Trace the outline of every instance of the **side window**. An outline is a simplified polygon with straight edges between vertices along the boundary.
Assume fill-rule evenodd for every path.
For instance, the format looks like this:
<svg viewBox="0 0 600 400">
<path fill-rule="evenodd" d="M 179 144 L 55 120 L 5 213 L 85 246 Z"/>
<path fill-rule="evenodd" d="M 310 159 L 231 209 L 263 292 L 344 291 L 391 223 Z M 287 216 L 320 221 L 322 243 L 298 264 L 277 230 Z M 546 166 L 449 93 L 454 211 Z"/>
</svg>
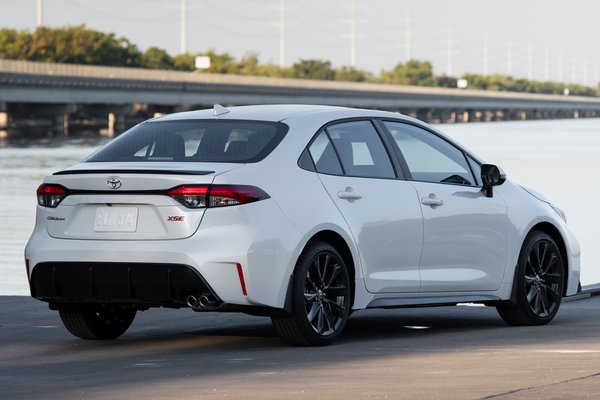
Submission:
<svg viewBox="0 0 600 400">
<path fill-rule="evenodd" d="M 321 173 L 337 175 L 343 175 L 342 169 L 334 149 L 325 131 L 321 131 L 309 147 L 309 151 L 315 166 L 317 172 Z"/>
<path fill-rule="evenodd" d="M 462 151 L 441 138 L 425 130 L 409 124 L 389 121 L 384 121 L 385 125 L 391 133 L 405 160 L 412 176 L 413 180 L 438 183 L 446 183 L 462 185 L 475 185 L 476 181 Z"/>
<path fill-rule="evenodd" d="M 353 121 L 341 123 L 327 127 L 326 131 L 334 146 L 336 151 L 340 158 L 345 175 L 359 177 L 386 178 L 395 178 L 395 173 L 388 155 L 382 142 L 376 130 L 370 121 Z"/>
</svg>

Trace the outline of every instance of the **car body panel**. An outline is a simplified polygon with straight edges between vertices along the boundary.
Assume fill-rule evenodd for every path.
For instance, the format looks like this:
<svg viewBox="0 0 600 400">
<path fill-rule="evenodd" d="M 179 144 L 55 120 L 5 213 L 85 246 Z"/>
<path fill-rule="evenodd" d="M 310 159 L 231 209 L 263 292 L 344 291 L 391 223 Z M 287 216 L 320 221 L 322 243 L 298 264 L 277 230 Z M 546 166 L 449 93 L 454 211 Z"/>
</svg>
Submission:
<svg viewBox="0 0 600 400">
<path fill-rule="evenodd" d="M 222 301 L 231 305 L 285 308 L 291 278 L 297 261 L 309 241 L 323 232 L 332 232 L 345 242 L 352 260 L 355 283 L 353 309 L 362 309 L 377 300 L 405 299 L 406 303 L 416 305 L 420 297 L 427 304 L 435 303 L 432 298 L 480 298 L 510 300 L 518 254 L 528 233 L 538 224 L 553 227 L 565 243 L 568 281 L 565 295 L 576 294 L 579 281 L 579 244 L 567 226 L 549 204 L 536 198 L 510 181 L 494 188 L 494 198 L 483 198 L 481 188 L 452 185 L 425 184 L 395 179 L 358 183 L 358 178 L 328 176 L 299 168 L 298 161 L 305 148 L 321 127 L 334 121 L 356 118 L 391 119 L 426 126 L 415 119 L 388 112 L 323 106 L 275 105 L 230 108 L 228 113 L 213 117 L 213 110 L 202 110 L 159 117 L 160 121 L 197 118 L 281 121 L 289 126 L 289 131 L 275 149 L 260 162 L 247 164 L 146 162 L 141 166 L 130 163 L 80 163 L 67 170 L 106 169 L 101 173 L 48 176 L 44 181 L 82 190 L 106 190 L 106 180 L 117 170 L 130 190 L 165 190 L 181 184 L 208 183 L 253 185 L 265 191 L 270 198 L 246 205 L 200 210 L 184 210 L 170 197 L 157 195 L 145 200 L 155 209 L 181 210 L 196 217 L 181 232 L 160 236 L 124 240 L 128 233 L 118 232 L 107 240 L 97 240 L 98 233 L 74 233 L 59 224 L 51 225 L 47 218 L 79 204 L 144 204 L 141 198 L 102 193 L 88 194 L 85 200 L 77 195 L 68 196 L 58 208 L 50 210 L 38 205 L 35 228 L 25 250 L 31 273 L 37 264 L 48 261 L 147 262 L 187 264 L 199 272 Z M 336 197 L 336 193 L 349 185 L 367 196 L 354 204 Z M 444 198 L 445 205 L 436 209 L 422 207 L 418 199 L 431 193 Z M 482 160 L 433 128 L 427 126 L 478 161 Z M 238 263 L 241 267 L 248 295 L 242 293 Z M 145 168 L 145 173 L 125 174 L 122 169 Z M 374 212 L 373 222 L 369 223 L 360 208 Z M 483 206 L 472 219 L 466 215 L 478 205 Z M 185 174 L 190 170 L 216 172 L 204 175 Z M 445 278 L 440 271 L 447 268 L 454 271 Z M 386 194 L 380 198 L 369 198 L 384 189 Z M 421 248 L 424 237 L 425 255 L 421 261 Z M 172 170 L 168 175 L 159 173 L 163 169 Z M 468 242 L 458 244 L 460 237 Z M 386 212 L 390 207 L 398 213 Z"/>
<path fill-rule="evenodd" d="M 421 291 L 425 292 L 487 290 L 496 290 L 501 284 L 505 271 L 507 248 L 508 225 L 504 200 L 497 196 L 490 198 L 486 197 L 478 187 L 422 182 L 411 182 L 418 192 L 419 199 L 436 198 L 444 203 L 439 206 L 421 204 L 423 215 L 424 234 L 423 253 L 420 265 L 422 283 Z"/>
</svg>

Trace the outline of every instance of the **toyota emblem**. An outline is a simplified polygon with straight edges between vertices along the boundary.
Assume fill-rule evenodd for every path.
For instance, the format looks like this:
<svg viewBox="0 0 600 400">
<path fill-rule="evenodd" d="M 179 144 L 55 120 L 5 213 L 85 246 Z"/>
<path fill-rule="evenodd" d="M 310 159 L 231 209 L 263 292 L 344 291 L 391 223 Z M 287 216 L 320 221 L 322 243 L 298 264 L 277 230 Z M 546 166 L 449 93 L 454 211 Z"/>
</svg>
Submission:
<svg viewBox="0 0 600 400">
<path fill-rule="evenodd" d="M 106 183 L 108 188 L 115 190 L 120 188 L 122 186 L 122 182 L 120 178 L 116 176 L 112 176 L 108 178 Z"/>
</svg>

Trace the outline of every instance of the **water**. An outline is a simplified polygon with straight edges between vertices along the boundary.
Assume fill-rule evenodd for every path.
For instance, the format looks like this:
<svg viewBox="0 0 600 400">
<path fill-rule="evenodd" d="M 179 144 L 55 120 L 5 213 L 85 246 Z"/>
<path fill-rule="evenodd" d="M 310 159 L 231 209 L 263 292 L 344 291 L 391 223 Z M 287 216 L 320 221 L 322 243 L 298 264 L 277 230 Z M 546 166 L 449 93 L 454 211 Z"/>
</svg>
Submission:
<svg viewBox="0 0 600 400">
<path fill-rule="evenodd" d="M 582 284 L 586 285 L 600 282 L 600 236 L 596 232 L 596 227 L 600 226 L 600 214 L 594 209 L 600 195 L 600 182 L 595 178 L 600 168 L 600 119 L 581 120 L 510 122 L 440 125 L 439 128 L 472 150 L 487 162 L 500 165 L 511 180 L 536 189 L 546 195 L 566 212 L 569 225 L 580 241 L 582 248 Z M 25 295 L 29 293 L 23 259 L 23 250 L 34 224 L 36 200 L 34 191 L 46 175 L 73 164 L 104 143 L 106 139 L 59 140 L 53 139 L 14 143 L 4 142 L 0 144 L 0 295 Z"/>
</svg>

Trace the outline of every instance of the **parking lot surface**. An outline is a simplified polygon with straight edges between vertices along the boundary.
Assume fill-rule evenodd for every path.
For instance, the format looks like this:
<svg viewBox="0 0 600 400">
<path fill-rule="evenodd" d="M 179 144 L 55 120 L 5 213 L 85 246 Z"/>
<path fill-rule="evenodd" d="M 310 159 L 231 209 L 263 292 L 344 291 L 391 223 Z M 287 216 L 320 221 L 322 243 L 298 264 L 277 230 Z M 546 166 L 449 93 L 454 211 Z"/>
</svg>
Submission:
<svg viewBox="0 0 600 400">
<path fill-rule="evenodd" d="M 174 310 L 155 309 L 140 313 L 127 333 L 115 341 L 86 341 L 74 338 L 62 326 L 57 312 L 49 310 L 45 304 L 27 297 L 0 296 L 0 399 L 285 399 L 595 399 L 600 397 L 600 296 L 564 303 L 555 320 L 546 327 L 510 327 L 500 319 L 493 308 L 461 306 L 456 307 L 361 311 L 353 314 L 340 340 L 330 347 L 312 348 L 290 347 L 277 336 L 268 319 L 240 314 L 195 313 L 188 309 Z"/>
</svg>

